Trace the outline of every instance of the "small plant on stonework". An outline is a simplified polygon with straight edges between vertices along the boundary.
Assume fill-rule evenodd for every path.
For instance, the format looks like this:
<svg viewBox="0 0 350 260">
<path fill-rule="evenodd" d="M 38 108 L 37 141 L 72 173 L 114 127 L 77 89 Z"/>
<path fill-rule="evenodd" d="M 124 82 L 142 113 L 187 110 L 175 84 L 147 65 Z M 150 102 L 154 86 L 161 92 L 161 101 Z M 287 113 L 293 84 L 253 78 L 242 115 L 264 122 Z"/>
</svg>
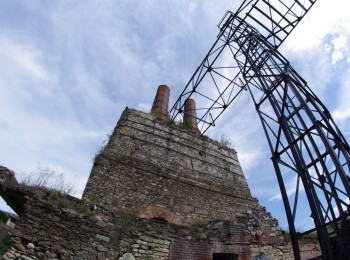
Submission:
<svg viewBox="0 0 350 260">
<path fill-rule="evenodd" d="M 1 212 L 0 213 L 0 222 L 1 224 L 5 224 L 9 218 L 5 213 Z"/>
<path fill-rule="evenodd" d="M 207 220 L 195 219 L 197 220 L 192 220 L 194 221 L 190 222 L 190 225 L 189 223 L 190 227 L 195 227 L 202 228 L 206 227 L 209 223 L 209 221 Z"/>
<path fill-rule="evenodd" d="M 299 241 L 304 244 L 309 243 L 314 243 L 318 242 L 317 232 L 313 232 L 309 233 L 301 237 L 301 239 Z"/>
<path fill-rule="evenodd" d="M 130 213 L 124 213 L 117 216 L 115 216 L 113 220 L 114 224 L 124 226 L 124 225 L 133 224 L 136 218 L 136 216 L 134 214 Z"/>
<path fill-rule="evenodd" d="M 73 202 L 65 198 L 62 198 L 62 197 L 58 199 L 57 202 L 57 206 L 61 208 L 69 208 L 73 207 Z"/>
<path fill-rule="evenodd" d="M 142 229 L 146 226 L 146 222 L 139 220 L 141 221 L 134 222 L 132 226 L 133 231 L 137 232 L 141 229 Z"/>
<path fill-rule="evenodd" d="M 151 112 L 151 114 L 155 119 L 159 117 L 163 117 L 164 115 L 162 112 L 158 111 L 153 111 L 155 112 Z"/>
<path fill-rule="evenodd" d="M 186 231 L 191 229 L 191 227 L 182 225 L 171 225 L 171 228 L 175 230 L 176 232 L 181 231 L 185 231 L 186 229 Z"/>
<path fill-rule="evenodd" d="M 232 142 L 226 135 L 222 134 L 221 136 L 220 143 L 225 146 L 230 147 L 232 147 Z"/>
<path fill-rule="evenodd" d="M 91 208 L 87 205 L 82 203 L 76 203 L 75 206 L 76 210 L 82 213 L 89 214 L 89 215 L 92 214 Z"/>
<path fill-rule="evenodd" d="M 193 229 L 194 232 L 198 233 L 202 231 L 202 229 L 206 227 L 207 226 L 209 222 L 206 220 L 202 220 L 196 219 L 198 220 L 193 220 L 189 225 L 191 229 Z"/>
<path fill-rule="evenodd" d="M 174 124 L 175 126 L 183 129 L 190 129 L 190 123 L 188 121 L 184 121 L 180 120 L 181 121 L 175 121 Z"/>
<path fill-rule="evenodd" d="M 102 143 L 100 147 L 99 147 L 95 153 L 94 158 L 93 156 L 92 163 L 94 164 L 98 156 L 102 154 L 104 151 L 106 147 L 106 146 L 107 145 Z"/>
<path fill-rule="evenodd" d="M 190 129 L 191 127 L 190 121 L 189 123 L 188 121 L 184 120 L 182 124 L 182 127 L 186 129 Z"/>
<path fill-rule="evenodd" d="M 102 154 L 105 150 L 110 139 L 112 135 L 113 131 L 111 133 L 107 134 L 106 135 L 106 139 L 103 140 L 100 146 L 97 150 L 94 156 L 92 162 L 93 160 L 93 164 L 94 163 L 98 155 Z"/>
<path fill-rule="evenodd" d="M 51 205 L 55 205 L 60 208 L 70 208 L 82 213 L 88 214 L 92 213 L 91 212 L 90 206 L 83 203 L 78 203 L 69 199 L 54 191 L 51 191 L 48 197 L 48 200 L 47 200 L 50 204 Z"/>
<path fill-rule="evenodd" d="M 47 198 L 46 205 L 51 206 L 55 206 L 61 208 L 65 208 L 72 207 L 73 202 L 66 198 L 67 197 L 62 196 L 62 194 L 57 191 L 53 190 L 50 190 Z"/>
<path fill-rule="evenodd" d="M 65 175 L 62 173 L 58 173 L 54 170 L 47 167 L 43 167 L 38 164 L 37 170 L 29 174 L 25 173 L 22 177 L 20 182 L 22 185 L 49 190 L 56 191 L 60 193 L 67 194 L 74 192 L 74 185 L 70 183 L 65 179 Z"/>
<path fill-rule="evenodd" d="M 7 234 L 1 239 L 0 244 L 0 256 L 4 255 L 8 250 L 11 246 L 13 242 L 12 237 L 8 234 Z"/>
<path fill-rule="evenodd" d="M 281 232 L 282 234 L 284 243 L 289 243 L 291 240 L 290 235 L 288 231 L 282 230 Z"/>
</svg>

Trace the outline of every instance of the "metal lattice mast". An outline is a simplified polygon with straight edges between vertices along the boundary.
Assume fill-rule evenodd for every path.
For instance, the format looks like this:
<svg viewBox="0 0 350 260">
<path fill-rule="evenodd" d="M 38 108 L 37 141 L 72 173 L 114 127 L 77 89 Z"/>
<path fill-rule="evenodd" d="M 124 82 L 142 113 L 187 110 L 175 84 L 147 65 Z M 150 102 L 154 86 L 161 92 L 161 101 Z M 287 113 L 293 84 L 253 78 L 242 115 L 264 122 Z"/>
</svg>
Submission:
<svg viewBox="0 0 350 260">
<path fill-rule="evenodd" d="M 259 1 L 244 1 L 236 13 L 228 12 L 219 24 L 220 32 L 216 41 L 176 102 L 171 111 L 171 120 L 175 120 L 178 115 L 183 113 L 183 105 L 188 98 L 194 98 L 199 106 L 197 108 L 197 119 L 202 133 L 215 124 L 216 120 L 230 104 L 238 98 L 243 91 L 248 91 L 252 97 L 270 147 L 272 158 L 285 208 L 291 236 L 295 258 L 300 259 L 298 240 L 306 234 L 316 230 L 322 253 L 322 259 L 348 259 L 350 255 L 350 232 L 349 207 L 350 189 L 349 183 L 350 161 L 350 149 L 345 139 L 335 124 L 327 109 L 277 49 L 316 1 L 283 1 L 257 0 Z M 295 218 L 301 209 L 299 201 L 307 200 L 315 227 L 299 235 L 295 229 Z M 286 188 L 286 183 L 292 178 L 295 184 L 292 190 Z M 242 19 L 239 15 L 246 11 Z"/>
</svg>

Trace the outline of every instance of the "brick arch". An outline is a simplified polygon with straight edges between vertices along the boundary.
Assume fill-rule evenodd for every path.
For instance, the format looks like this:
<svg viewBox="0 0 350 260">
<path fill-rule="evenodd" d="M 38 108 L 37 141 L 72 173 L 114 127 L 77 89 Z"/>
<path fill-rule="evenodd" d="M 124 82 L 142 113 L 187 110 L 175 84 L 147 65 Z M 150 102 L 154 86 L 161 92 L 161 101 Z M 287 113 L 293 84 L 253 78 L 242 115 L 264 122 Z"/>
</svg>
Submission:
<svg viewBox="0 0 350 260">
<path fill-rule="evenodd" d="M 148 206 L 144 207 L 139 210 L 139 217 L 142 218 L 151 219 L 153 218 L 162 219 L 168 222 L 168 223 L 177 224 L 181 224 L 181 222 L 179 218 L 175 215 L 175 213 L 167 209 L 163 206 L 158 204 L 153 204 Z"/>
</svg>

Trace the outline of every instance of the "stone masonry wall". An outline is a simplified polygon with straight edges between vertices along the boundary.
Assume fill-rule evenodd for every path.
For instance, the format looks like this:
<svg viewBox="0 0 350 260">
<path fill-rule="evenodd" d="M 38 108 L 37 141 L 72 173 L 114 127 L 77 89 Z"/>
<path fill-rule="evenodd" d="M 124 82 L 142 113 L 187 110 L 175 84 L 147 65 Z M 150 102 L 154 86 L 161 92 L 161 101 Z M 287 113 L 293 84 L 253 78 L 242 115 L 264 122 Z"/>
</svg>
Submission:
<svg viewBox="0 0 350 260">
<path fill-rule="evenodd" d="M 124 260 L 160 260 L 164 259 L 177 260 L 201 260 L 212 259 L 214 253 L 229 253 L 236 256 L 238 260 L 250 260 L 262 250 L 267 248 L 266 256 L 277 256 L 281 250 L 288 251 L 282 244 L 283 240 L 275 220 L 261 207 L 252 210 L 240 215 L 236 221 L 225 221 L 199 222 L 186 226 L 171 224 L 164 221 L 141 219 L 133 215 L 120 212 L 113 212 L 100 208 L 96 209 L 75 199 L 50 192 L 30 192 L 24 191 L 25 201 L 23 213 L 18 221 L 14 225 L 7 227 L 7 231 L 12 235 L 14 243 L 10 251 L 2 259 L 115 259 Z M 288 259 L 290 258 L 272 257 L 268 259 Z"/>
<path fill-rule="evenodd" d="M 253 260 L 255 256 L 264 255 L 271 259 L 293 259 L 291 246 L 284 243 L 282 234 L 277 221 L 251 195 L 234 150 L 187 129 L 160 124 L 149 114 L 133 110 L 126 109 L 107 145 L 95 159 L 94 165 L 82 200 L 50 190 L 24 186 L 16 182 L 14 173 L 8 169 L 0 166 L 0 194 L 9 205 L 13 206 L 20 218 L 10 225 L 5 226 L 5 231 L 13 237 L 14 245 L 1 259 L 104 259 L 133 260 L 206 260 L 213 259 L 215 254 L 234 257 L 239 260 Z M 317 252 L 317 245 L 306 245 L 303 257 L 315 256 Z"/>
<path fill-rule="evenodd" d="M 186 129 L 182 129 L 175 126 L 168 126 L 157 122 L 152 115 L 138 111 L 126 109 L 120 119 L 106 147 L 97 157 L 88 182 L 83 195 L 83 200 L 101 205 L 107 208 L 122 209 L 136 212 L 153 205 L 160 205 L 175 214 L 180 223 L 187 224 L 196 219 L 205 219 L 209 220 L 222 219 L 234 220 L 236 214 L 258 205 L 257 201 L 252 198 L 235 151 L 217 142 L 205 137 L 201 137 Z"/>
</svg>

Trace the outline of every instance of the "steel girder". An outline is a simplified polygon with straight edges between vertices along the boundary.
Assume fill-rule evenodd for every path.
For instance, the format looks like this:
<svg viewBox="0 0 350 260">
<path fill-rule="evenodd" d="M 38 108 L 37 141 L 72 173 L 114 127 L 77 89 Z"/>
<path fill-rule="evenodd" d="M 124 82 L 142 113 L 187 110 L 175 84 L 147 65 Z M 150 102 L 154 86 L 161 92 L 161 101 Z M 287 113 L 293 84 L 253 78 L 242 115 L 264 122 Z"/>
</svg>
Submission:
<svg viewBox="0 0 350 260">
<path fill-rule="evenodd" d="M 248 91 L 253 100 L 267 138 L 288 221 L 295 258 L 300 260 L 300 253 L 298 240 L 310 232 L 316 232 L 322 252 L 322 259 L 348 259 L 350 255 L 350 188 L 349 184 L 350 166 L 350 149 L 344 137 L 336 125 L 327 109 L 283 56 L 276 50 L 308 10 L 302 9 L 301 17 L 295 16 L 295 21 L 282 15 L 279 25 L 272 23 L 273 27 L 263 26 L 254 12 L 264 10 L 271 10 L 271 6 L 267 9 L 260 7 L 261 3 L 268 5 L 272 1 L 257 1 L 245 15 L 243 19 L 239 17 L 239 13 L 246 9 L 252 1 L 245 1 L 236 14 L 228 12 L 219 24 L 220 32 L 216 41 L 191 79 L 170 112 L 172 122 L 183 112 L 183 105 L 186 99 L 193 98 L 198 102 L 197 119 L 202 133 L 212 126 L 228 106 L 238 99 L 243 91 Z M 299 210 L 306 210 L 302 207 L 304 198 L 307 202 L 315 227 L 298 234 L 295 228 L 295 219 Z M 285 186 L 292 180 L 294 184 L 293 189 Z M 288 14 L 294 5 L 290 5 L 285 14 Z M 255 28 L 258 26 L 263 27 L 262 33 Z M 309 7 L 316 1 L 309 1 Z M 282 26 L 287 19 L 287 26 Z"/>
<path fill-rule="evenodd" d="M 241 33 L 232 39 L 244 55 L 237 61 L 248 89 L 253 99 L 267 138 L 272 155 L 272 160 L 280 187 L 282 197 L 285 207 L 296 258 L 299 251 L 297 241 L 301 236 L 313 231 L 317 231 L 323 259 L 349 259 L 349 236 L 350 232 L 349 207 L 350 188 L 349 183 L 350 149 L 345 139 L 335 124 L 330 114 L 326 108 L 303 80 L 290 65 L 288 61 L 251 28 L 247 25 L 243 37 Z M 304 191 L 308 201 L 315 228 L 303 234 L 297 234 L 294 225 L 298 207 L 299 197 Z M 285 185 L 289 180 L 289 176 L 294 176 L 296 188 L 287 190 Z"/>
</svg>

